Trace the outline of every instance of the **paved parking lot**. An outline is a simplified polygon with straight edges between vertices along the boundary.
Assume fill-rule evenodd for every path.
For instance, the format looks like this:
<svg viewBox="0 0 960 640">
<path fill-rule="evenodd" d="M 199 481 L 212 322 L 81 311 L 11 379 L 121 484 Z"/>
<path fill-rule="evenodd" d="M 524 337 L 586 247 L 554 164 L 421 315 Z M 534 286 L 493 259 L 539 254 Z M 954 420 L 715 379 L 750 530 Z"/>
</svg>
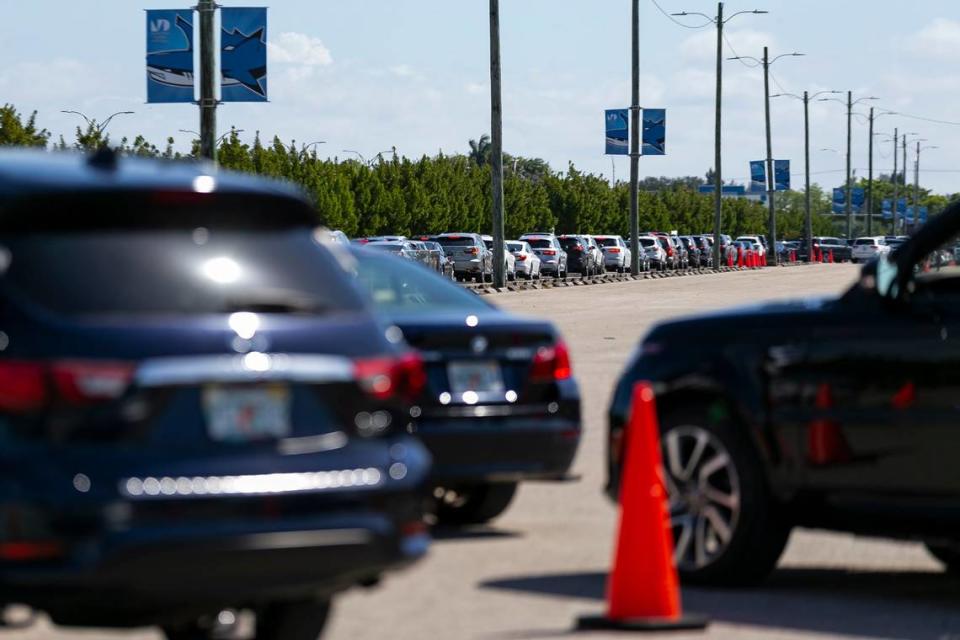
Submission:
<svg viewBox="0 0 960 640">
<path fill-rule="evenodd" d="M 514 506 L 493 527 L 438 536 L 429 558 L 411 571 L 389 578 L 378 589 L 353 591 L 339 599 L 327 637 L 339 640 L 454 638 L 512 640 L 564 637 L 577 614 L 601 611 L 616 510 L 601 494 L 604 413 L 614 381 L 640 336 L 659 319 L 767 299 L 835 294 L 850 284 L 859 270 L 849 265 L 824 265 L 501 294 L 486 299 L 513 311 L 552 318 L 561 327 L 570 345 L 584 400 L 585 436 L 574 471 L 583 477 L 577 484 L 525 484 Z M 762 588 L 747 590 L 684 590 L 686 608 L 709 614 L 714 620 L 708 633 L 667 637 L 758 638 L 888 637 L 945 639 L 960 638 L 960 583 L 944 576 L 939 566 L 918 545 L 870 540 L 812 531 L 796 531 L 778 573 Z M 11 632 L 7 637 L 16 640 L 117 637 L 156 640 L 153 632 L 107 634 L 102 632 L 66 633 L 41 625 L 27 632 Z"/>
</svg>

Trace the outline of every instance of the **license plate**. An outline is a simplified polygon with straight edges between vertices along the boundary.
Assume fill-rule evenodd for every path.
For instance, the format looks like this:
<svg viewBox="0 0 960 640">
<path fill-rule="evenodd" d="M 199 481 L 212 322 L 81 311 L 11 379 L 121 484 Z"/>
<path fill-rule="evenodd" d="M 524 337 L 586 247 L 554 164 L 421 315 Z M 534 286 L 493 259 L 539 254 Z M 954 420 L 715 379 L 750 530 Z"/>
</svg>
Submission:
<svg viewBox="0 0 960 640">
<path fill-rule="evenodd" d="M 203 389 L 203 406 L 206 417 L 208 433 L 213 440 L 220 442 L 246 442 L 260 440 L 286 438 L 291 432 L 290 407 L 291 403 L 289 387 L 282 384 L 237 387 L 233 386 L 209 385 Z"/>
<path fill-rule="evenodd" d="M 495 361 L 480 361 L 478 362 L 451 362 L 448 366 L 448 377 L 452 396 L 457 401 L 466 401 L 469 395 L 465 399 L 465 394 L 476 394 L 476 401 L 503 399 L 505 390 L 503 379 L 499 363 Z"/>
</svg>

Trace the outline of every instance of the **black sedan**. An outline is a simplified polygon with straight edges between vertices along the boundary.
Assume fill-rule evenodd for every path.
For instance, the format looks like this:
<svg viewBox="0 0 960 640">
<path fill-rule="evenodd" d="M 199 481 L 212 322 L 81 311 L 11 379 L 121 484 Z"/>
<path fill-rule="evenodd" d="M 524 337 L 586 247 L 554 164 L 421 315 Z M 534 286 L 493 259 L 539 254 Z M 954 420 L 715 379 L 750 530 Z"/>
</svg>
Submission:
<svg viewBox="0 0 960 640">
<path fill-rule="evenodd" d="M 960 229 L 960 205 L 954 205 L 928 223 L 894 253 L 864 266 L 859 280 L 841 297 L 769 304 L 660 324 L 644 339 L 618 385 L 609 412 L 609 493 L 617 495 L 631 388 L 639 380 L 653 381 L 657 399 L 677 562 L 683 577 L 701 582 L 744 583 L 759 580 L 774 568 L 793 526 L 798 525 L 920 540 L 953 571 L 960 571 L 960 474 L 957 470 L 960 435 L 957 401 L 960 396 L 960 268 L 929 259 L 942 247 L 953 247 Z"/>
<path fill-rule="evenodd" d="M 402 330 L 407 342 L 418 349 L 426 365 L 427 382 L 413 409 L 415 429 L 435 459 L 431 480 L 438 504 L 437 517 L 442 524 L 466 524 L 487 522 L 502 513 L 512 501 L 519 480 L 565 480 L 581 436 L 580 399 L 567 348 L 554 326 L 550 322 L 520 318 L 498 310 L 473 293 L 402 260 L 356 248 L 358 278 L 380 312 Z"/>
<path fill-rule="evenodd" d="M 341 265 L 314 229 L 316 213 L 299 194 L 281 185 L 228 172 L 206 173 L 201 165 L 120 159 L 105 151 L 89 160 L 70 154 L 7 152 L 0 154 L 0 508 L 0 605 L 17 602 L 45 612 L 58 624 L 86 626 L 161 626 L 170 639 L 213 637 L 231 617 L 220 612 L 247 609 L 256 613 L 256 638 L 315 639 L 322 628 L 332 594 L 412 562 L 426 551 L 420 504 L 430 458 L 420 443 L 405 433 L 410 398 L 419 395 L 424 381 L 422 363 L 369 310 Z"/>
</svg>

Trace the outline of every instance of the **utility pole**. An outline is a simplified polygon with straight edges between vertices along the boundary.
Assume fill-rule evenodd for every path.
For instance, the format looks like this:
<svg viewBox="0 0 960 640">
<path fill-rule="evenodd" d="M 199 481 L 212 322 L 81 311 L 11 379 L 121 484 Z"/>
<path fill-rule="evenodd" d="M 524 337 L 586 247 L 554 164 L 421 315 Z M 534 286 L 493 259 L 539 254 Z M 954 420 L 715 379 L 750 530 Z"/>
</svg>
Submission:
<svg viewBox="0 0 960 640">
<path fill-rule="evenodd" d="M 640 115 L 639 91 L 639 0 L 632 0 L 631 57 L 632 62 L 631 79 L 632 88 L 631 97 L 630 158 L 630 228 L 631 274 L 635 276 L 639 274 L 639 214 L 638 209 L 639 187 L 639 168 L 638 163 L 640 152 L 640 131 L 642 127 Z"/>
<path fill-rule="evenodd" d="M 846 236 L 848 240 L 852 240 L 852 224 L 851 169 L 852 134 L 851 130 L 852 108 L 852 91 L 847 91 L 847 143 L 846 166 L 845 199 L 846 229 Z"/>
<path fill-rule="evenodd" d="M 872 196 L 873 166 L 873 144 L 874 108 L 872 106 L 869 113 L 869 132 L 868 155 L 868 181 L 866 199 L 867 227 L 867 235 L 871 237 L 872 233 L 873 201 Z"/>
<path fill-rule="evenodd" d="M 752 10 L 736 12 L 724 19 L 723 2 L 718 2 L 717 16 L 711 16 L 698 12 L 677 12 L 669 15 L 676 16 L 700 16 L 714 23 L 717 28 L 716 73 L 715 126 L 714 197 L 714 242 L 713 246 L 714 268 L 719 269 L 721 265 L 722 188 L 721 152 L 722 80 L 723 30 L 725 23 L 742 14 L 767 14 L 766 10 Z"/>
<path fill-rule="evenodd" d="M 718 2 L 716 22 L 717 30 L 716 81 L 715 114 L 715 163 L 714 186 L 714 227 L 713 264 L 715 269 L 719 270 L 722 266 L 721 249 L 722 201 L 721 144 L 722 130 L 721 126 L 722 84 L 722 45 L 724 20 L 723 15 L 723 2 Z"/>
<path fill-rule="evenodd" d="M 763 52 L 764 87 L 765 109 L 767 182 L 768 186 L 768 243 L 767 258 L 773 266 L 777 266 L 775 204 L 774 200 L 776 187 L 774 172 L 772 152 L 769 83 L 769 64 L 768 47 L 765 46 Z"/>
<path fill-rule="evenodd" d="M 898 166 L 897 168 L 898 152 L 898 128 L 895 129 L 893 140 L 893 172 L 892 176 L 893 188 L 892 219 L 893 224 L 892 235 L 898 235 L 898 194 L 899 180 L 897 176 Z"/>
<path fill-rule="evenodd" d="M 215 14 L 217 7 L 214 0 L 198 0 L 197 9 L 199 16 L 200 54 L 200 155 L 216 163 L 216 115 L 217 101 L 215 95 L 216 81 L 217 83 L 215 41 Z"/>
<path fill-rule="evenodd" d="M 502 146 L 502 108 L 499 17 L 499 0 L 490 0 L 489 6 L 490 14 L 490 63 L 491 85 L 491 141 L 492 151 L 491 155 L 493 219 L 494 269 L 494 286 L 502 289 L 505 285 L 504 224 Z"/>
<path fill-rule="evenodd" d="M 907 162 L 907 134 L 903 134 L 901 142 L 902 146 L 902 171 L 903 175 L 902 177 L 904 189 L 905 204 L 909 198 L 908 188 L 906 180 Z M 905 220 L 904 224 L 907 225 L 907 221 Z"/>
<path fill-rule="evenodd" d="M 917 140 L 916 145 L 916 153 L 914 177 L 914 198 L 913 196 L 914 229 L 920 225 L 919 212 L 919 167 L 921 146 L 921 140 Z"/>
<path fill-rule="evenodd" d="M 805 218 L 804 233 L 805 235 L 807 262 L 812 262 L 812 226 L 811 203 L 810 180 L 810 158 L 809 135 L 809 99 L 808 92 L 804 91 L 803 97 L 804 111 L 804 135 L 805 157 Z"/>
<path fill-rule="evenodd" d="M 809 104 L 810 100 L 824 94 L 835 94 L 841 92 L 834 90 L 824 90 L 811 95 L 805 90 L 802 97 L 791 93 L 776 94 L 770 97 L 791 97 L 802 101 L 804 106 L 804 138 L 805 160 L 805 238 L 808 262 L 812 262 L 812 209 L 810 187 L 810 169 Z"/>
</svg>

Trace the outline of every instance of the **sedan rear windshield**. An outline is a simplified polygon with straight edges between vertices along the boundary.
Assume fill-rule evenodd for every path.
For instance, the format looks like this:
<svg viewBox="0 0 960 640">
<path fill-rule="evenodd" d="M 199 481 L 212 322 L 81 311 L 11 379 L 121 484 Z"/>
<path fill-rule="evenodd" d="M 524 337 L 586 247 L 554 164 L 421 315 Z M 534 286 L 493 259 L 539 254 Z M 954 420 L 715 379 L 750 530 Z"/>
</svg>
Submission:
<svg viewBox="0 0 960 640">
<path fill-rule="evenodd" d="M 467 236 L 442 236 L 437 238 L 437 240 L 443 247 L 459 247 L 474 246 L 475 242 L 474 238 Z"/>
<path fill-rule="evenodd" d="M 521 243 L 507 243 L 507 245 L 510 251 L 523 251 L 524 249 L 523 244 Z"/>
<path fill-rule="evenodd" d="M 561 238 L 560 241 L 561 246 L 565 249 L 575 248 L 584 244 L 579 239 L 575 238 Z"/>
<path fill-rule="evenodd" d="M 348 277 L 330 251 L 318 243 L 310 229 L 261 229 L 254 233 L 236 230 L 218 230 L 201 227 L 191 230 L 118 230 L 0 234 L 0 247 L 6 268 L 0 276 L 0 288 L 7 296 L 50 311 L 70 316 L 199 314 L 241 311 L 320 313 L 363 308 L 363 301 L 350 285 Z"/>
<path fill-rule="evenodd" d="M 868 239 L 857 239 L 854 244 L 857 246 L 864 246 L 868 245 L 872 246 L 878 243 L 875 239 L 866 238 Z"/>
<path fill-rule="evenodd" d="M 655 246 L 657 244 L 657 240 L 650 238 L 639 238 L 639 242 L 642 246 L 647 247 Z"/>
<path fill-rule="evenodd" d="M 616 238 L 596 238 L 597 243 L 602 246 L 608 247 L 615 246 L 620 246 Z"/>
</svg>

